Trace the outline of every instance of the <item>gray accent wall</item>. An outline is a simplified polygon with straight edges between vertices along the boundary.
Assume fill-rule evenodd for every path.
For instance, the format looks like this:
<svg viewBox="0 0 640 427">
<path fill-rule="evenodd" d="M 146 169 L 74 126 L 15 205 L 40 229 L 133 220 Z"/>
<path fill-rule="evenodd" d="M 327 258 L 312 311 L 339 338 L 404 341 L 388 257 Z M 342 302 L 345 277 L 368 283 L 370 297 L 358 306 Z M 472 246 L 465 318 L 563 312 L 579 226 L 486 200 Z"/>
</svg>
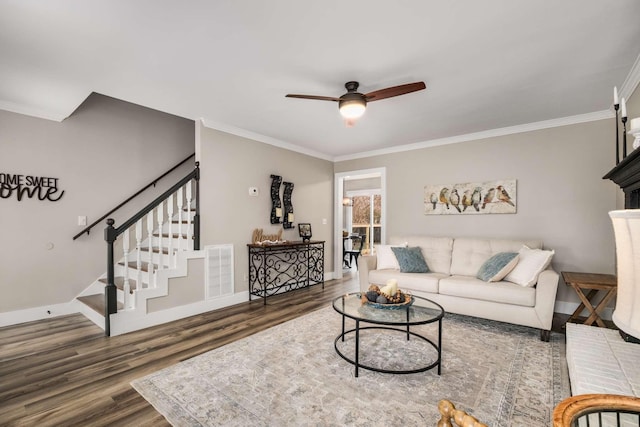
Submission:
<svg viewBox="0 0 640 427">
<path fill-rule="evenodd" d="M 106 271 L 106 247 L 103 236 L 104 224 L 98 226 L 90 233 L 73 242 L 72 237 L 83 229 L 77 225 L 77 216 L 87 215 L 89 224 L 194 151 L 194 126 L 193 121 L 93 93 L 72 115 L 61 123 L 0 111 L 0 173 L 52 177 L 59 178 L 58 187 L 66 192 L 58 202 L 24 198 L 18 202 L 15 196 L 0 200 L 0 227 L 2 234 L 0 251 L 0 313 L 69 302 Z M 157 188 L 147 193 L 136 202 L 114 216 L 116 225 L 143 206 L 193 168 L 193 160 L 191 165 L 159 183 Z"/>
<path fill-rule="evenodd" d="M 333 270 L 333 247 L 332 243 L 333 223 L 333 162 L 320 159 L 209 128 L 201 127 L 198 155 L 201 163 L 200 197 L 201 205 L 201 235 L 202 247 L 214 244 L 233 244 L 235 264 L 235 292 L 247 291 L 248 254 L 246 245 L 251 242 L 252 233 L 255 228 L 262 228 L 266 234 L 276 234 L 283 226 L 270 224 L 271 200 L 270 194 L 271 174 L 281 175 L 284 181 L 293 182 L 292 202 L 295 228 L 283 231 L 283 238 L 287 240 L 300 240 L 297 227 L 300 222 L 312 223 L 313 240 L 325 240 L 325 273 Z M 259 196 L 249 196 L 249 187 L 258 187 Z M 323 218 L 328 223 L 322 224 Z"/>
<path fill-rule="evenodd" d="M 615 165 L 614 123 L 612 119 L 522 133 L 424 149 L 335 163 L 336 172 L 352 171 L 386 166 L 387 176 L 387 236 L 410 234 L 463 237 L 531 239 L 541 239 L 546 247 L 556 250 L 553 265 L 556 270 L 615 273 L 615 249 L 613 231 L 607 212 L 616 208 L 617 186 L 601 178 Z M 461 216 L 424 214 L 424 186 L 430 184 L 449 184 L 497 180 L 517 179 L 517 214 L 509 214 Z M 578 298 L 561 281 L 557 300 L 574 303 Z"/>
</svg>

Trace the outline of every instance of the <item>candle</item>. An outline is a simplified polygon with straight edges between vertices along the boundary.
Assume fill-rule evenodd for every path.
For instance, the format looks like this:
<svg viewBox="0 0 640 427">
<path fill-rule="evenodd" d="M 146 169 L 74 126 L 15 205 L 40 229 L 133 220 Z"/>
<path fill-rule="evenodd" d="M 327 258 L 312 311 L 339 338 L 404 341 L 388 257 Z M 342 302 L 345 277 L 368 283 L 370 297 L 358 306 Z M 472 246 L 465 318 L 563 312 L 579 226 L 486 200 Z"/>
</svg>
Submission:
<svg viewBox="0 0 640 427">
<path fill-rule="evenodd" d="M 288 216 L 288 222 L 291 223 L 294 221 L 294 215 L 293 213 L 289 213 Z"/>
<path fill-rule="evenodd" d="M 632 131 L 636 130 L 640 130 L 640 117 L 636 117 L 638 118 L 635 118 L 630 121 L 630 125 L 629 129 Z"/>
<path fill-rule="evenodd" d="M 282 208 L 276 208 L 275 212 L 275 216 L 279 218 L 282 217 Z"/>
<path fill-rule="evenodd" d="M 625 97 L 621 98 L 621 116 L 622 118 L 626 118 L 627 117 L 627 113 L 626 108 Z"/>
<path fill-rule="evenodd" d="M 619 103 L 619 101 L 617 87 L 614 87 L 614 105 L 618 105 Z"/>
</svg>

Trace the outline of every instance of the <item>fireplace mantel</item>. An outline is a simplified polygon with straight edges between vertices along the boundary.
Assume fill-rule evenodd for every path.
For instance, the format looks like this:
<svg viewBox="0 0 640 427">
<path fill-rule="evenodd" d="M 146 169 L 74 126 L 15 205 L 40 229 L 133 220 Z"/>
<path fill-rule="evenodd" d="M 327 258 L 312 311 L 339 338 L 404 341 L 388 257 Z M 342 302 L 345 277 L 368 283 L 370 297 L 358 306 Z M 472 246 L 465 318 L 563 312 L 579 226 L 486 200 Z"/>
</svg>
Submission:
<svg viewBox="0 0 640 427">
<path fill-rule="evenodd" d="M 636 209 L 640 208 L 640 148 L 633 151 L 603 177 L 603 179 L 610 179 L 619 186 L 624 191 L 625 197 L 625 209 Z"/>
</svg>

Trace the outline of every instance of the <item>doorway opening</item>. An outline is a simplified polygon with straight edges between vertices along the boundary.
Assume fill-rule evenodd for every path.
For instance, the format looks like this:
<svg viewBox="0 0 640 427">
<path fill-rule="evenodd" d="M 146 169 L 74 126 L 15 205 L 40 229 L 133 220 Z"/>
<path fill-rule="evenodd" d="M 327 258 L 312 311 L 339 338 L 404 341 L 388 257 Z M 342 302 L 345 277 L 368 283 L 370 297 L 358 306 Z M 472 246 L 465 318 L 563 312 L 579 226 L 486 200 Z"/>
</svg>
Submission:
<svg viewBox="0 0 640 427">
<path fill-rule="evenodd" d="M 385 226 L 386 210 L 385 206 L 386 192 L 386 168 L 381 168 L 344 172 L 335 174 L 335 222 L 334 245 L 334 277 L 339 278 L 343 276 L 344 269 L 355 271 L 358 257 L 354 252 L 373 248 L 373 245 L 384 244 L 385 240 Z"/>
</svg>

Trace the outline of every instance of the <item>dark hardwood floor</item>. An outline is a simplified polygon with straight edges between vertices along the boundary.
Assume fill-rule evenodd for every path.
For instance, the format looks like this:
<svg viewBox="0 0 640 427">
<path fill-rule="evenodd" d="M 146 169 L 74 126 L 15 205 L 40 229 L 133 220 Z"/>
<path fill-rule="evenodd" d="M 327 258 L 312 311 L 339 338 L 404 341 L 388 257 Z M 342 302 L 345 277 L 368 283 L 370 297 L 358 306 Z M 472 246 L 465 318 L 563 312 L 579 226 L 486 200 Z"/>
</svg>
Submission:
<svg viewBox="0 0 640 427">
<path fill-rule="evenodd" d="M 130 385 L 130 381 L 317 309 L 327 306 L 337 296 L 358 290 L 357 280 L 349 274 L 344 279 L 325 282 L 325 290 L 318 286 L 270 297 L 265 307 L 260 299 L 116 337 L 106 338 L 101 329 L 79 314 L 0 328 L 0 425 L 53 426 L 99 426 L 103 425 L 160 426 L 169 424 Z M 554 321 L 554 331 L 563 332 L 561 314 Z"/>
<path fill-rule="evenodd" d="M 161 426 L 169 423 L 129 385 L 132 380 L 328 305 L 335 297 L 358 289 L 357 281 L 350 274 L 341 280 L 326 281 L 324 290 L 318 285 L 268 298 L 266 306 L 259 299 L 120 336 L 107 338 L 101 329 L 79 314 L 70 315 L 8 327 L 0 328 L 0 425 L 53 426 L 92 425 Z"/>
</svg>

